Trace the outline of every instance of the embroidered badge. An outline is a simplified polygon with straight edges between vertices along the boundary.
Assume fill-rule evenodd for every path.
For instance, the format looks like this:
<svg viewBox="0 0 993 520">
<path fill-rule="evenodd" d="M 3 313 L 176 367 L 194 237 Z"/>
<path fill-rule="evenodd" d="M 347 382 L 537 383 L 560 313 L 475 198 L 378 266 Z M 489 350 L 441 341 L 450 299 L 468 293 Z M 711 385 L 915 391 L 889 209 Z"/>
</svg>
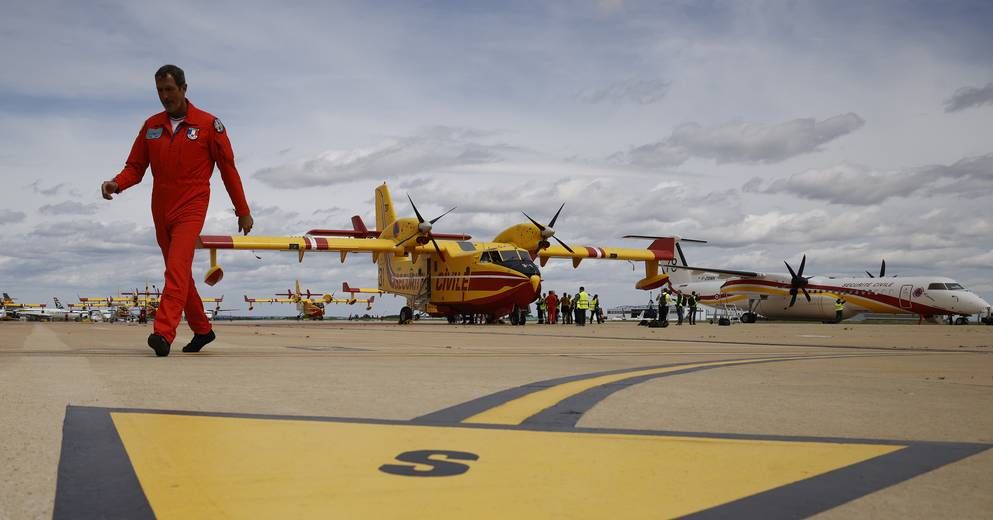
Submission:
<svg viewBox="0 0 993 520">
<path fill-rule="evenodd" d="M 223 125 L 219 119 L 215 118 L 213 122 L 214 129 L 215 129 L 217 133 L 223 133 L 225 129 Z"/>
<path fill-rule="evenodd" d="M 187 136 L 189 140 L 196 140 L 198 137 L 199 128 L 191 127 L 187 129 Z"/>
<path fill-rule="evenodd" d="M 150 128 L 146 130 L 146 139 L 158 139 L 162 136 L 163 129 L 160 127 L 156 128 Z"/>
</svg>

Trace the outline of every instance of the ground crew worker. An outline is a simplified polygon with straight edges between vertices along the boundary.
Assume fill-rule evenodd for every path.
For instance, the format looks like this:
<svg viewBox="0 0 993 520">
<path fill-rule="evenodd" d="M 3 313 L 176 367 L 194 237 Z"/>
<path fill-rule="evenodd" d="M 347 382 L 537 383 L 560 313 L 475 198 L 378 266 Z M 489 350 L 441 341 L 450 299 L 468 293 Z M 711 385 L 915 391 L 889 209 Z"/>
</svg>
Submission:
<svg viewBox="0 0 993 520">
<path fill-rule="evenodd" d="M 595 322 L 598 324 L 602 323 L 601 311 L 600 307 L 598 294 L 596 294 L 592 297 L 591 304 L 592 311 L 590 319 L 591 324 Z"/>
<path fill-rule="evenodd" d="M 681 325 L 683 321 L 684 313 L 684 307 L 685 301 L 684 297 L 681 293 L 677 293 L 676 301 L 677 325 Z"/>
<path fill-rule="evenodd" d="M 550 290 L 546 298 L 547 316 L 546 322 L 549 324 L 553 324 L 557 322 L 558 299 L 554 291 Z"/>
<path fill-rule="evenodd" d="M 695 325 L 695 321 L 697 310 L 698 297 L 695 291 L 687 298 L 687 303 L 689 308 L 689 312 L 688 319 L 690 325 Z"/>
<path fill-rule="evenodd" d="M 571 297 L 565 292 L 561 301 L 562 303 L 562 308 L 563 324 L 572 324 L 574 315 L 572 307 L 573 302 Z"/>
<path fill-rule="evenodd" d="M 153 178 L 151 206 L 156 235 L 165 263 L 165 283 L 152 334 L 148 338 L 148 344 L 158 356 L 167 356 L 176 334 L 176 329 L 184 312 L 195 337 L 183 348 L 183 352 L 198 352 L 215 337 L 192 277 L 192 263 L 195 245 L 204 223 L 210 195 L 210 178 L 216 163 L 238 219 L 238 230 L 248 235 L 254 224 L 235 163 L 231 144 L 220 120 L 193 105 L 186 98 L 187 86 L 183 70 L 175 65 L 164 65 L 154 75 L 159 98 L 165 110 L 147 119 L 136 137 L 124 169 L 112 179 L 101 184 L 102 196 L 107 199 L 141 182 L 147 168 L 151 166 Z"/>
<path fill-rule="evenodd" d="M 585 326 L 586 312 L 590 307 L 590 297 L 583 286 L 581 286 L 575 300 L 574 306 L 575 310 L 575 318 L 577 326 Z"/>
<path fill-rule="evenodd" d="M 546 298 L 546 294 L 542 293 L 539 297 L 536 303 L 537 312 L 538 318 L 538 324 L 545 324 L 545 314 Z"/>
<path fill-rule="evenodd" d="M 840 297 L 836 301 L 834 305 L 835 313 L 835 323 L 839 323 L 842 321 L 845 308 L 846 301 Z"/>
<path fill-rule="evenodd" d="M 673 304 L 673 300 L 668 290 L 669 289 L 663 289 L 661 294 L 659 297 L 659 313 L 658 322 L 668 322 L 668 317 L 669 307 Z"/>
</svg>

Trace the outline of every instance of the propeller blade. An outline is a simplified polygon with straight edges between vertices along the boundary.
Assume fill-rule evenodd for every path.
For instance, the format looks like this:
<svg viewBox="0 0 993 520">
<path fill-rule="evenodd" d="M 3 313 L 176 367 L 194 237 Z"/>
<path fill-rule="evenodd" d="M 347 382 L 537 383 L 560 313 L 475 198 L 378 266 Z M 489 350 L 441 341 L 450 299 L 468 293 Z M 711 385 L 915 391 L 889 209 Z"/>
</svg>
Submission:
<svg viewBox="0 0 993 520">
<path fill-rule="evenodd" d="M 882 278 L 884 277 L 886 264 L 885 261 L 885 259 L 883 259 L 881 265 L 881 267 L 879 277 Z"/>
<path fill-rule="evenodd" d="M 791 299 L 789 304 L 789 308 L 790 307 L 794 306 L 795 302 L 796 302 L 797 294 L 795 291 L 791 291 Z"/>
<path fill-rule="evenodd" d="M 681 247 L 679 243 L 677 242 L 676 241 L 675 246 L 679 256 L 680 260 L 684 266 L 688 265 L 685 259 L 685 257 Z"/>
<path fill-rule="evenodd" d="M 453 207 L 432 220 L 428 222 L 432 224 L 433 224 L 439 220 L 444 216 L 453 211 L 457 208 Z"/>
<path fill-rule="evenodd" d="M 797 275 L 796 273 L 789 264 L 785 261 L 783 262 L 786 266 L 793 279 L 797 279 Z"/>
<path fill-rule="evenodd" d="M 441 259 L 443 263 L 447 261 L 446 260 L 440 248 L 435 240 L 433 236 L 431 238 L 432 245 L 433 244 L 436 251 Z"/>
<path fill-rule="evenodd" d="M 798 277 L 802 277 L 804 271 L 806 256 L 804 253 L 797 275 Z"/>
<path fill-rule="evenodd" d="M 408 200 L 409 200 L 414 211 L 416 216 L 417 216 L 419 223 L 421 223 L 425 222 L 423 218 L 417 209 L 415 204 L 413 203 L 412 198 L 411 198 L 408 193 Z"/>
<path fill-rule="evenodd" d="M 553 236 L 554 239 L 567 250 L 571 253 L 575 254 L 574 253 L 574 252 L 570 247 L 557 237 Z"/>
<path fill-rule="evenodd" d="M 416 232 L 415 232 L 404 239 L 396 243 L 397 247 L 401 245 L 407 241 L 415 237 L 420 233 Z"/>
<path fill-rule="evenodd" d="M 806 298 L 808 302 L 811 302 L 812 301 L 811 297 L 805 288 L 801 287 L 801 290 Z"/>
<path fill-rule="evenodd" d="M 555 228 L 554 227 L 555 223 L 560 213 L 564 207 L 564 201 L 547 226 Z"/>
<path fill-rule="evenodd" d="M 541 224 L 522 211 L 522 214 L 532 222 L 540 231 L 544 231 L 546 229 L 544 225 Z"/>
<path fill-rule="evenodd" d="M 873 278 L 875 277 L 868 271 L 865 271 L 868 276 L 868 277 Z"/>
</svg>

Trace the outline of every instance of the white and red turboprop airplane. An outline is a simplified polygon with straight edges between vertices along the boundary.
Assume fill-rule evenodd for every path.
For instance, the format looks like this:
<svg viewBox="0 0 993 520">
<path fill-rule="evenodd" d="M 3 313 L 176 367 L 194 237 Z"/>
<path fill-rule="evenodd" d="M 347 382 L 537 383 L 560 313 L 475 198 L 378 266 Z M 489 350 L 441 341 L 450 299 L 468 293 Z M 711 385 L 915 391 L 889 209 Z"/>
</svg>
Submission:
<svg viewBox="0 0 993 520">
<path fill-rule="evenodd" d="M 805 254 L 797 270 L 785 262 L 788 273 L 766 273 L 688 266 L 681 248 L 677 242 L 678 263 L 667 266 L 670 286 L 675 292 L 686 295 L 696 292 L 700 304 L 714 307 L 729 306 L 742 312 L 741 322 L 752 323 L 760 316 L 771 319 L 829 321 L 835 318 L 834 301 L 840 297 L 846 301 L 843 320 L 864 312 L 917 315 L 923 320 L 946 316 L 960 324 L 966 324 L 970 315 L 990 315 L 991 305 L 954 280 L 946 277 L 885 277 L 885 260 L 881 266 L 879 276 L 849 277 L 804 276 Z"/>
</svg>

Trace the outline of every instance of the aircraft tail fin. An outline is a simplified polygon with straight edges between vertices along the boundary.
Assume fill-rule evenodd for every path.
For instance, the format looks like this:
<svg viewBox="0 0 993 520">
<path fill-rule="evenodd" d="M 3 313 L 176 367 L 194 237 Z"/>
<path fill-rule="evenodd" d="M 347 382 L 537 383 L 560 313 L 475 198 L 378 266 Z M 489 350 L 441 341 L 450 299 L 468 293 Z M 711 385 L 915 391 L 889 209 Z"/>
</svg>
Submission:
<svg viewBox="0 0 993 520">
<path fill-rule="evenodd" d="M 53 297 L 53 299 L 57 309 L 64 309 L 64 307 L 60 300 L 56 297 Z"/>
<path fill-rule="evenodd" d="M 368 230 L 364 223 L 362 219 L 359 215 L 354 215 L 351 219 L 352 224 L 353 228 L 356 233 L 360 233 L 364 235 L 368 235 Z"/>
<path fill-rule="evenodd" d="M 343 282 L 342 284 L 342 288 L 343 292 L 352 293 L 353 291 L 347 282 Z"/>
<path fill-rule="evenodd" d="M 396 215 L 390 194 L 387 185 L 384 183 L 375 189 L 376 229 L 381 232 L 396 221 Z"/>
</svg>

